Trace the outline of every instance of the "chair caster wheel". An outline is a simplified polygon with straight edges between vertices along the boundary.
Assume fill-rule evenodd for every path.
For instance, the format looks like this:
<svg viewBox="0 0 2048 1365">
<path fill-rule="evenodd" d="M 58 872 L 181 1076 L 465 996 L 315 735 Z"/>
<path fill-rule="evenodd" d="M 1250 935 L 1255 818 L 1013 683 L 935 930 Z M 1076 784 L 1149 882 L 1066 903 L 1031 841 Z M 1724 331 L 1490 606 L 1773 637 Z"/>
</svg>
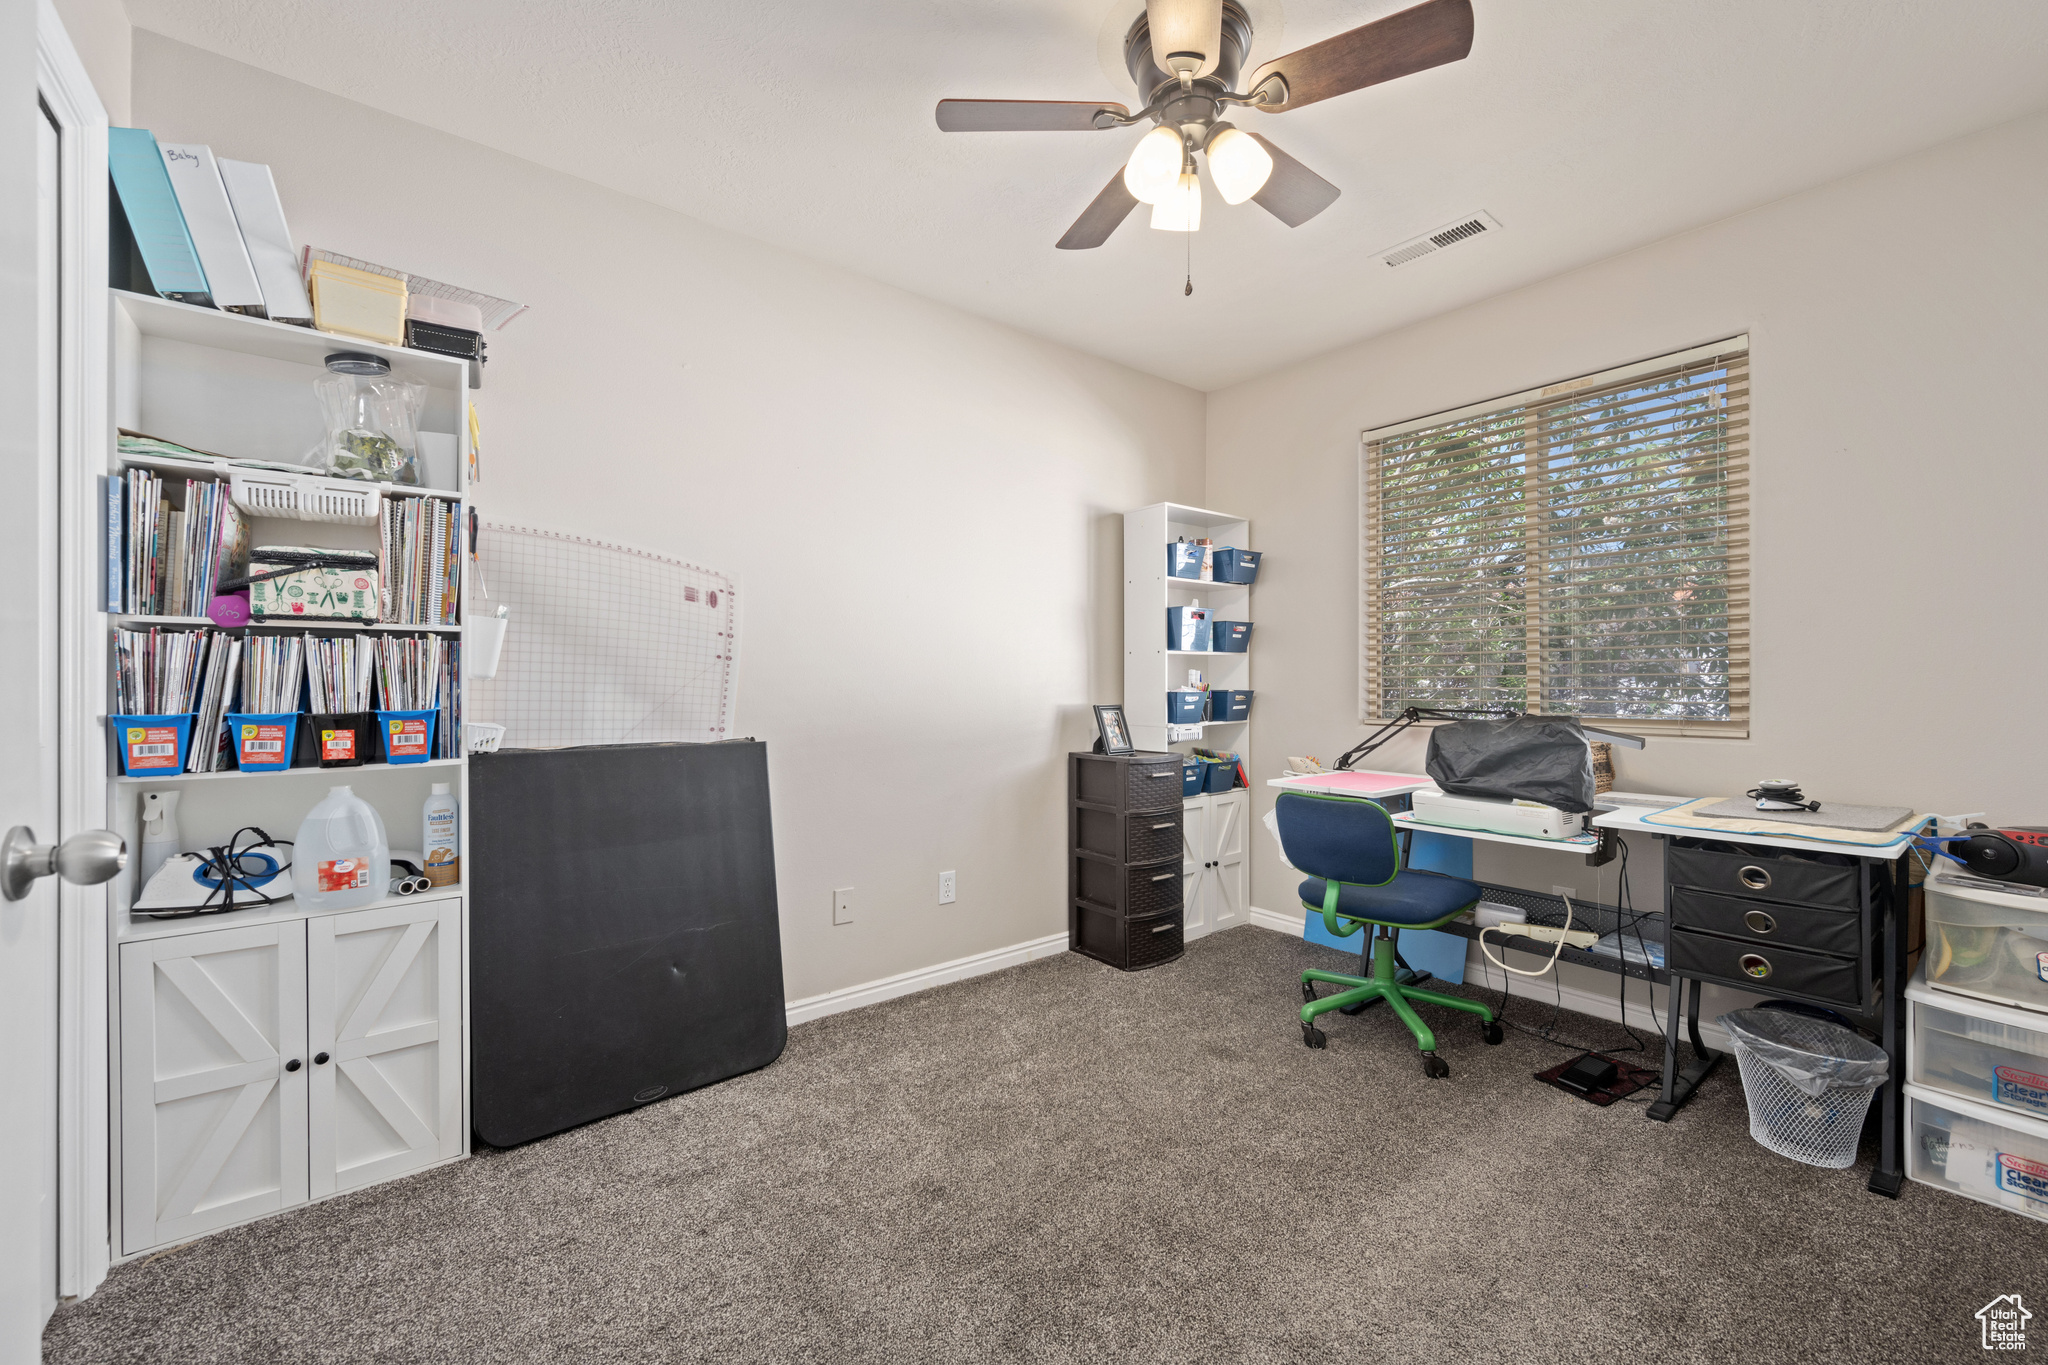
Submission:
<svg viewBox="0 0 2048 1365">
<path fill-rule="evenodd" d="M 1325 1033 L 1312 1025 L 1304 1024 L 1302 1028 L 1304 1046 L 1319 1050 L 1325 1049 L 1327 1044 L 1327 1037 Z"/>
<path fill-rule="evenodd" d="M 1301 983 L 1301 990 L 1304 1003 L 1313 1003 L 1317 1001 L 1318 997 L 1314 983 L 1306 980 Z"/>
<path fill-rule="evenodd" d="M 1504 1030 L 1498 1022 L 1490 1022 L 1483 1026 L 1482 1035 L 1484 1042 L 1490 1046 L 1500 1045 L 1504 1039 Z"/>
<path fill-rule="evenodd" d="M 1424 1074 L 1429 1080 L 1449 1077 L 1450 1071 L 1448 1064 L 1435 1053 L 1424 1053 L 1422 1058 Z"/>
</svg>

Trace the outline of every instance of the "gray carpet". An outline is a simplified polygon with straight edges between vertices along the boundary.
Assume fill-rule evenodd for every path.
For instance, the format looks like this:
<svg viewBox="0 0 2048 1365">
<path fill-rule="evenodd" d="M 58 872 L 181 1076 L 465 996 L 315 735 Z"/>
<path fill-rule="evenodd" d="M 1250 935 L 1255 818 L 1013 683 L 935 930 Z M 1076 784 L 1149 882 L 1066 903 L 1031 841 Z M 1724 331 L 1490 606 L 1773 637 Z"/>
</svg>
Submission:
<svg viewBox="0 0 2048 1365">
<path fill-rule="evenodd" d="M 1255 927 L 1204 939 L 1178 964 L 1130 976 L 1070 954 L 795 1028 L 784 1058 L 767 1070 L 514 1151 L 494 1153 L 226 1233 L 117 1270 L 94 1298 L 59 1312 L 46 1333 L 46 1362 L 84 1362 L 1247 1361 L 1955 1361 L 1979 1356 L 1975 1310 L 2014 1290 L 2048 1314 L 2048 1227 L 1915 1185 L 1894 1203 L 1864 1192 L 1867 1170 L 1824 1172 L 1776 1158 L 1750 1141 L 1732 1063 L 1667 1127 L 1625 1104 L 1603 1111 L 1530 1079 L 1568 1054 L 1511 1031 L 1505 1046 L 1484 1048 L 1473 1023 L 1442 1020 L 1451 1080 L 1426 1082 L 1405 1033 L 1385 1010 L 1330 1018 L 1327 1052 L 1300 1045 L 1294 972 L 1345 958 Z M 1611 1026 L 1567 1016 L 1582 1037 L 1612 1038 Z M 1547 1024 L 1550 1011 L 1517 1001 L 1512 1017 Z"/>
</svg>

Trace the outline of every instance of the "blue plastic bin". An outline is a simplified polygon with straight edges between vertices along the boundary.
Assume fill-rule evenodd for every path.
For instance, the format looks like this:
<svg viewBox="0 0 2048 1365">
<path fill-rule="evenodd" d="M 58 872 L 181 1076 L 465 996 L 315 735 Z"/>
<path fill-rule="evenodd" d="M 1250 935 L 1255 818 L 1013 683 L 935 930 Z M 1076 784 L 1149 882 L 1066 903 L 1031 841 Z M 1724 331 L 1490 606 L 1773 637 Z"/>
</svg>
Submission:
<svg viewBox="0 0 2048 1365">
<path fill-rule="evenodd" d="M 185 767 L 191 731 L 195 718 L 193 714 L 160 714 L 156 715 L 110 715 L 107 720 L 120 757 L 121 773 L 126 776 L 172 775 L 182 772 Z"/>
<path fill-rule="evenodd" d="M 1212 647 L 1216 652 L 1247 653 L 1254 623 L 1242 621 L 1227 621 L 1219 620 L 1212 623 Z"/>
<path fill-rule="evenodd" d="M 1209 720 L 1219 722 L 1233 722 L 1247 720 L 1254 695 L 1253 691 L 1241 689 L 1217 689 L 1210 691 Z"/>
<path fill-rule="evenodd" d="M 1183 763 L 1183 797 L 1192 797 L 1202 793 L 1205 778 L 1204 765 L 1200 760 L 1192 757 L 1185 757 Z"/>
<path fill-rule="evenodd" d="M 1224 761 L 1203 759 L 1204 777 L 1204 791 L 1211 793 L 1224 793 L 1234 790 L 1237 764 L 1234 760 Z"/>
<path fill-rule="evenodd" d="M 1167 546 L 1168 565 L 1167 572 L 1170 578 L 1189 580 L 1200 580 L 1201 574 L 1203 547 L 1191 542 L 1177 542 Z"/>
<path fill-rule="evenodd" d="M 1167 648 L 1172 651 L 1208 652 L 1212 650 L 1212 625 L 1207 607 L 1168 607 L 1167 612 Z"/>
<path fill-rule="evenodd" d="M 1203 721 L 1208 694 L 1198 690 L 1175 690 L 1167 692 L 1167 723 L 1172 724 L 1192 724 Z"/>
<path fill-rule="evenodd" d="M 424 763 L 433 756 L 433 737 L 438 710 L 387 711 L 376 711 L 379 743 L 386 762 L 396 765 Z"/>
<path fill-rule="evenodd" d="M 1215 581 L 1246 585 L 1254 584 L 1263 553 L 1230 547 L 1219 547 L 1213 553 L 1213 573 Z"/>
<path fill-rule="evenodd" d="M 231 744 L 238 768 L 245 772 L 279 771 L 290 767 L 295 753 L 298 712 L 288 713 L 229 713 L 226 718 Z"/>
</svg>

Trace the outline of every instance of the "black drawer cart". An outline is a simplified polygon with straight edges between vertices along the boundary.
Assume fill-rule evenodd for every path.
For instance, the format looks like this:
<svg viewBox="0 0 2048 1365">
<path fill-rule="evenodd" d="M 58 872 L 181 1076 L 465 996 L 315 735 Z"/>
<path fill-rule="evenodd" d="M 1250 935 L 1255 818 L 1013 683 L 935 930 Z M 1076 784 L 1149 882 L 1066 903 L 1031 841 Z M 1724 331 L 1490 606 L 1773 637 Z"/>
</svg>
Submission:
<svg viewBox="0 0 2048 1365">
<path fill-rule="evenodd" d="M 1662 1091 L 1647 1116 L 1668 1122 L 1721 1059 L 1703 1044 L 1698 1022 L 1703 984 L 1711 983 L 1827 1008 L 1872 1031 L 1890 1058 L 1890 1073 L 1880 1095 L 1881 1147 L 1868 1189 L 1896 1199 L 1903 1185 L 1901 1116 L 1905 1061 L 1901 1028 L 1911 862 L 1901 847 L 1864 850 L 1842 844 L 1825 853 L 1673 832 L 1652 836 L 1666 840 L 1666 968 L 1670 981 Z M 1678 1058 L 1678 1028 L 1682 1007 L 1694 1061 L 1681 1069 Z"/>
<path fill-rule="evenodd" d="M 1176 960 L 1183 953 L 1184 909 L 1182 758 L 1176 753 L 1141 752 L 1125 755 L 1069 754 L 1069 928 L 1071 949 L 1128 972 Z"/>
</svg>

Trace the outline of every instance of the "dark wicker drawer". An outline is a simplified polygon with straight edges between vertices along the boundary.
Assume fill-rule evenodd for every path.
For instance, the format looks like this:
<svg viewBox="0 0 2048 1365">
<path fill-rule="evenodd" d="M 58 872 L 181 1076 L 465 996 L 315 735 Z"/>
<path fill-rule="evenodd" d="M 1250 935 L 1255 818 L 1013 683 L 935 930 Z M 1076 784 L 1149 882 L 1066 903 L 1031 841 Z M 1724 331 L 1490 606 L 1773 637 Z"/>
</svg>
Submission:
<svg viewBox="0 0 2048 1365">
<path fill-rule="evenodd" d="M 1696 930 L 1727 937 L 1850 958 L 1861 956 L 1863 948 L 1863 918 L 1856 910 L 1826 909 L 1719 895 L 1683 887 L 1670 891 L 1670 922 L 1677 929 Z"/>
<path fill-rule="evenodd" d="M 1169 863 L 1125 864 L 1076 853 L 1073 883 L 1076 897 L 1121 916 L 1139 916 L 1180 909 L 1183 897 L 1183 862 L 1177 855 Z"/>
<path fill-rule="evenodd" d="M 1178 805 L 1171 811 L 1126 814 L 1075 806 L 1074 849 L 1124 863 L 1150 863 L 1183 856 L 1183 808 Z"/>
<path fill-rule="evenodd" d="M 1170 962 L 1182 955 L 1184 934 L 1181 910 L 1176 909 L 1166 914 L 1141 918 L 1128 918 L 1111 915 L 1094 907 L 1079 903 L 1073 906 L 1074 923 L 1070 946 L 1076 951 L 1129 972 Z"/>
<path fill-rule="evenodd" d="M 1701 847 L 1703 841 L 1687 837 L 1674 837 L 1667 848 L 1667 882 L 1673 887 L 1690 887 L 1744 898 L 1852 909 L 1860 908 L 1859 868 L 1854 858 L 1838 855 L 1847 866 L 1824 862 L 1788 851 L 1757 847 Z"/>
<path fill-rule="evenodd" d="M 1122 812 L 1154 812 L 1178 809 L 1182 801 L 1181 758 L 1177 753 L 1145 753 L 1123 756 L 1075 754 L 1070 757 L 1073 768 L 1070 787 L 1074 800 Z"/>
<path fill-rule="evenodd" d="M 1800 951 L 1778 945 L 1726 938 L 1675 928 L 1671 929 L 1666 963 L 1673 973 L 1733 985 L 1752 992 L 1800 997 L 1861 1009 L 1865 1005 L 1870 983 L 1860 961 Z"/>
</svg>

